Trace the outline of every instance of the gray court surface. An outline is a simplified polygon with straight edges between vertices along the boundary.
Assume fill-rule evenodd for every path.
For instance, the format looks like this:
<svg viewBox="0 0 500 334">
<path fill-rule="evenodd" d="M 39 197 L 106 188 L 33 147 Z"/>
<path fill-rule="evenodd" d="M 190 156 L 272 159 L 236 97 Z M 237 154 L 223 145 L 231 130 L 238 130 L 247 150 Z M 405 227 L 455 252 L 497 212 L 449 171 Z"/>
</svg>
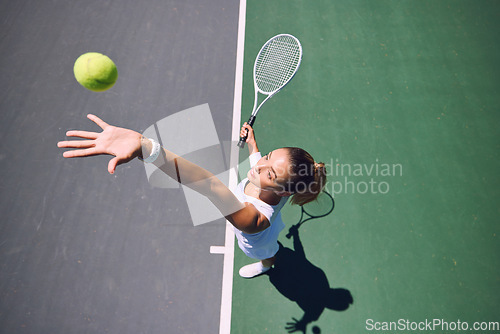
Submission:
<svg viewBox="0 0 500 334">
<path fill-rule="evenodd" d="M 238 2 L 230 0 L 205 1 L 201 0 L 123 0 L 111 1 L 18 0 L 0 2 L 0 127 L 1 131 L 0 310 L 0 333 L 217 333 L 219 325 L 223 256 L 208 253 L 211 245 L 224 245 L 225 224 L 223 220 L 193 227 L 181 189 L 156 189 L 148 183 L 142 162 L 136 161 L 120 167 L 113 176 L 107 173 L 108 156 L 72 160 L 64 159 L 56 143 L 65 139 L 65 132 L 70 129 L 100 130 L 85 118 L 87 113 L 95 113 L 110 124 L 131 128 L 141 132 L 157 121 L 184 109 L 208 103 L 221 141 L 229 140 L 231 131 L 237 35 Z M 73 77 L 73 65 L 78 55 L 92 51 L 106 54 L 117 63 L 119 77 L 115 87 L 103 93 L 90 92 L 79 85 Z"/>
</svg>

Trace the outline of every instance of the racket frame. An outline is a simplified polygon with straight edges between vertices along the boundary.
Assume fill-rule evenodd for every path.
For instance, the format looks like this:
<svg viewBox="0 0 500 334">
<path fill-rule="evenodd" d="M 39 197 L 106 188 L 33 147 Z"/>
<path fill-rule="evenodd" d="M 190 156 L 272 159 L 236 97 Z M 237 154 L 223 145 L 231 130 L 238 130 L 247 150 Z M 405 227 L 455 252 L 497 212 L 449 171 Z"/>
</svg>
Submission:
<svg viewBox="0 0 500 334">
<path fill-rule="evenodd" d="M 279 34 L 269 39 L 260 49 L 254 62 L 253 72 L 254 90 L 255 93 L 253 109 L 250 117 L 246 124 L 253 126 L 257 115 L 259 111 L 263 104 L 277 93 L 287 85 L 296 74 L 300 66 L 302 59 L 302 46 L 300 42 L 297 38 L 292 35 L 288 34 Z M 273 91 L 269 92 L 265 92 L 259 88 L 257 83 L 256 76 L 257 67 L 259 58 L 268 45 L 275 40 L 283 37 L 290 37 L 297 43 L 299 51 L 299 55 L 297 64 L 293 73 L 286 81 Z M 247 136 L 245 136 L 240 138 L 238 145 L 240 148 L 244 148 Z M 259 93 L 268 96 L 258 105 Z"/>
<path fill-rule="evenodd" d="M 335 206 L 335 202 L 333 196 L 326 191 L 323 190 L 320 196 L 325 196 L 325 195 L 330 198 L 331 202 L 331 206 L 329 210 L 327 212 L 317 216 L 314 216 L 307 212 L 303 205 L 302 207 L 301 205 L 301 215 L 299 221 L 294 225 L 292 226 L 298 229 L 304 223 L 310 220 L 324 217 L 328 215 L 333 211 Z M 290 239 L 292 233 L 290 232 L 286 235 L 286 238 Z M 304 213 L 309 217 L 303 220 L 304 214 Z M 293 228 L 291 226 L 290 230 Z"/>
</svg>

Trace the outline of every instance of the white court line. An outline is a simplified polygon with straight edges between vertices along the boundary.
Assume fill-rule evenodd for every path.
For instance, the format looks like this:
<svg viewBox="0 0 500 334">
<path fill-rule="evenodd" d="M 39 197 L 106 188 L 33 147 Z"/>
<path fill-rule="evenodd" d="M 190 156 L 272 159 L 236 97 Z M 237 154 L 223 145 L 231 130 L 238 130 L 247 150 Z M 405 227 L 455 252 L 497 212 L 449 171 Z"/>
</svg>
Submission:
<svg viewBox="0 0 500 334">
<path fill-rule="evenodd" d="M 226 233 L 224 246 L 210 246 L 210 253 L 215 254 L 224 254 L 224 266 L 222 272 L 222 295 L 220 309 L 220 319 L 219 334 L 230 334 L 231 330 L 231 309 L 233 301 L 233 282 L 234 260 L 234 235 L 233 226 L 226 220 Z M 240 138 L 241 106 L 241 98 L 243 86 L 243 59 L 245 43 L 245 25 L 247 4 L 245 0 L 240 0 L 240 4 L 238 22 L 238 38 L 236 56 L 236 70 L 234 82 L 233 121 L 231 136 L 231 142 L 236 143 Z M 232 145 L 229 166 L 238 166 L 239 153 L 239 149 L 236 145 Z M 229 188 L 236 188 L 238 181 L 238 170 L 231 170 L 229 176 Z"/>
<path fill-rule="evenodd" d="M 224 255 L 224 259 L 222 285 L 222 291 L 219 334 L 230 334 L 231 326 L 232 293 L 233 285 L 234 255 L 234 248 L 235 238 L 232 225 L 226 221 L 225 246 L 223 247 L 212 246 L 210 250 L 220 254 L 221 251 Z M 243 73 L 244 44 L 245 38 L 246 2 L 247 0 L 240 0 L 237 47 L 234 96 L 233 111 L 232 138 L 232 143 L 238 142 L 239 138 L 241 115 L 241 101 L 242 95 Z M 236 145 L 232 145 L 230 159 L 230 166 L 237 166 L 239 157 L 239 149 Z M 229 179 L 229 186 L 234 188 L 237 184 L 237 170 L 230 174 Z"/>
<path fill-rule="evenodd" d="M 210 249 L 210 253 L 213 254 L 225 254 L 226 248 L 225 246 L 211 246 Z"/>
</svg>

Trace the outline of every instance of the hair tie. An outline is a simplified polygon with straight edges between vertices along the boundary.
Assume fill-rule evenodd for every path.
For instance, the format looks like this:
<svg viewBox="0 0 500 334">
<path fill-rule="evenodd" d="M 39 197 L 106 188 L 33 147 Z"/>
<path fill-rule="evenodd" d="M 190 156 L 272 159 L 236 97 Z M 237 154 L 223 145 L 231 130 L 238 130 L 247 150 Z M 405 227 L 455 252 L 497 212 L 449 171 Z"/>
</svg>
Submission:
<svg viewBox="0 0 500 334">
<path fill-rule="evenodd" d="M 320 162 L 321 163 L 314 162 L 314 170 L 315 174 L 317 174 L 324 173 L 325 167 L 324 163 Z"/>
</svg>

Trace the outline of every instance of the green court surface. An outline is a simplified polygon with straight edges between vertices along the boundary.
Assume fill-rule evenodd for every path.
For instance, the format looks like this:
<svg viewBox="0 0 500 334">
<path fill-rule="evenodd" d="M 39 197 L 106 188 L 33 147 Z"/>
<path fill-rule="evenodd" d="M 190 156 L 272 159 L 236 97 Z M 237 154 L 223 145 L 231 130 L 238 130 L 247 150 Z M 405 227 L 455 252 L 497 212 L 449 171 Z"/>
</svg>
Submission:
<svg viewBox="0 0 500 334">
<path fill-rule="evenodd" d="M 302 65 L 293 81 L 261 109 L 254 129 L 262 152 L 284 146 L 301 146 L 327 165 L 329 176 L 328 191 L 335 194 L 335 210 L 327 217 L 305 223 L 298 232 L 309 264 L 317 268 L 314 275 L 300 274 L 293 270 L 275 286 L 266 275 L 247 281 L 238 276 L 238 268 L 251 262 L 236 246 L 231 333 L 286 333 L 286 323 L 303 317 L 304 311 L 294 299 L 312 293 L 327 294 L 319 286 L 327 277 L 329 288 L 344 288 L 352 294 L 353 302 L 344 312 L 325 308 L 318 320 L 308 323 L 306 333 L 456 333 L 467 324 L 470 333 L 475 322 L 499 322 L 500 292 L 499 192 L 500 96 L 498 81 L 500 74 L 500 1 L 408 1 L 354 0 L 328 1 L 253 0 L 247 2 L 242 121 L 247 119 L 253 103 L 252 65 L 259 48 L 268 38 L 279 33 L 292 33 L 302 42 L 304 53 Z M 282 210 L 288 228 L 299 219 L 299 208 L 288 205 Z M 412 330 L 422 321 L 439 321 L 448 323 L 418 331 Z M 301 306 L 309 312 L 321 306 L 318 300 L 308 300 Z M 285 237 L 286 229 L 279 239 L 285 247 L 293 249 L 292 241 Z M 391 322 L 409 326 L 377 331 Z"/>
</svg>

